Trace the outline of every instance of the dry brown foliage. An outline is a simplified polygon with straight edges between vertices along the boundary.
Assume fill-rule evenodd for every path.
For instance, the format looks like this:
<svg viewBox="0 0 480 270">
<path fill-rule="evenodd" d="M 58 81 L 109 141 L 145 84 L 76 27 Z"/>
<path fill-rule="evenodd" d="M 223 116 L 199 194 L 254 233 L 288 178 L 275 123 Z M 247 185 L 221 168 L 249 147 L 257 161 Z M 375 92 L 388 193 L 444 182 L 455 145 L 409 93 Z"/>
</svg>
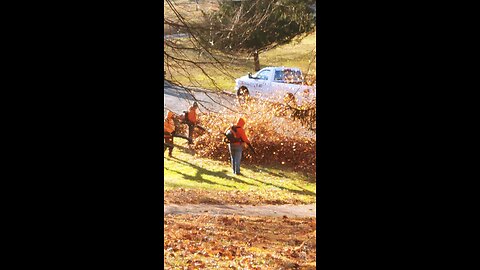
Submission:
<svg viewBox="0 0 480 270">
<path fill-rule="evenodd" d="M 178 189 L 164 190 L 164 204 L 222 204 L 226 205 L 230 204 L 241 205 L 276 205 L 291 204 L 296 205 L 315 202 L 315 198 L 310 199 L 298 196 L 283 196 L 280 198 L 277 196 L 280 191 L 276 190 L 268 190 L 248 191 L 248 192 L 236 190 L 214 190 L 192 189 L 187 189 L 182 188 Z M 285 193 L 289 192 L 283 191 Z"/>
<path fill-rule="evenodd" d="M 164 219 L 164 269 L 316 269 L 316 218 L 280 218 L 254 217 L 193 215 L 178 215 L 174 216 L 166 215 Z"/>
<path fill-rule="evenodd" d="M 258 100 L 250 100 L 249 102 L 238 108 L 239 112 L 235 114 L 230 112 L 201 114 L 200 125 L 210 131 L 204 134 L 196 133 L 194 150 L 198 156 L 229 162 L 230 158 L 227 144 L 223 142 L 225 129 L 236 123 L 239 117 L 243 117 L 246 121 L 245 130 L 248 137 L 256 151 L 256 155 L 248 149 L 243 152 L 242 164 L 263 165 L 277 165 L 311 174 L 316 175 L 316 142 L 315 133 L 303 125 L 301 120 L 295 117 L 294 112 L 306 108 L 290 108 L 286 106 Z"/>
</svg>

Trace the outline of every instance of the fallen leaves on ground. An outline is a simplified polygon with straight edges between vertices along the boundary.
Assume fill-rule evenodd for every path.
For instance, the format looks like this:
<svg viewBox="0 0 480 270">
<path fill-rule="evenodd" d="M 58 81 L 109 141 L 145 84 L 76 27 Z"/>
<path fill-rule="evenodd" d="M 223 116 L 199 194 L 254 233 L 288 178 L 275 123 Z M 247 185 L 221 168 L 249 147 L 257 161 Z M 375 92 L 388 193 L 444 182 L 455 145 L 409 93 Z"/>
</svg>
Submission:
<svg viewBox="0 0 480 270">
<path fill-rule="evenodd" d="M 315 269 L 316 253 L 316 218 L 288 218 L 225 216 L 166 215 L 164 219 L 164 269 Z"/>
<path fill-rule="evenodd" d="M 270 205 L 293 204 L 301 204 L 316 203 L 316 196 L 303 196 L 288 194 L 288 192 L 284 192 L 284 194 L 278 194 L 281 192 L 277 190 L 272 190 L 246 191 L 244 192 L 236 190 L 227 191 L 179 188 L 179 189 L 164 190 L 164 204 L 228 204 L 251 205 L 270 204 Z"/>
<path fill-rule="evenodd" d="M 314 133 L 302 124 L 297 115 L 293 113 L 289 118 L 284 107 L 267 102 L 255 100 L 253 100 L 242 107 L 239 114 L 235 114 L 229 111 L 225 111 L 221 113 L 210 113 L 202 114 L 200 118 L 200 124 L 210 132 L 202 133 L 197 133 L 195 137 L 195 144 L 194 148 L 198 156 L 219 160 L 226 161 L 230 160 L 228 145 L 222 141 L 226 138 L 223 134 L 227 128 L 236 123 L 240 115 L 246 119 L 245 131 L 255 149 L 256 155 L 249 150 L 244 151 L 242 160 L 242 164 L 265 165 L 276 165 L 307 173 L 312 175 L 316 175 L 316 138 Z M 302 110 L 296 110 L 296 112 L 302 112 Z"/>
</svg>

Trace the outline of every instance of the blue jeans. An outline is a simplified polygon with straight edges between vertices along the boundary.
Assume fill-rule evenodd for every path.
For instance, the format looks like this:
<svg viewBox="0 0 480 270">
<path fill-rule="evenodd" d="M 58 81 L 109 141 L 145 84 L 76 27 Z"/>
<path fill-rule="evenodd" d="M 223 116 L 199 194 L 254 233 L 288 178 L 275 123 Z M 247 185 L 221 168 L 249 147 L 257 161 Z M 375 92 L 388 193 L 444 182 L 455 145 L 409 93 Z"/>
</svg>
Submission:
<svg viewBox="0 0 480 270">
<path fill-rule="evenodd" d="M 241 144 L 239 145 L 233 144 L 229 144 L 229 150 L 231 158 L 231 162 L 234 175 L 235 174 L 239 174 L 240 172 L 240 163 L 242 156 L 242 151 L 243 149 Z"/>
</svg>

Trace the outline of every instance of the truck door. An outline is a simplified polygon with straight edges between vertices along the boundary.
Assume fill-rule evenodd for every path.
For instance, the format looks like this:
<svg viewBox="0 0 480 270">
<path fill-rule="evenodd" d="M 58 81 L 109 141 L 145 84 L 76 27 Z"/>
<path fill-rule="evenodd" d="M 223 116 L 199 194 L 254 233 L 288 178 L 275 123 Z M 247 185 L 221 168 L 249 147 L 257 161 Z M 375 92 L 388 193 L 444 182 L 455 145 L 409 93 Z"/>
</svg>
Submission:
<svg viewBox="0 0 480 270">
<path fill-rule="evenodd" d="M 256 77 L 254 84 L 255 86 L 256 94 L 261 96 L 265 98 L 270 96 L 268 84 L 269 80 L 270 73 L 271 73 L 270 69 L 264 69 L 257 74 Z"/>
<path fill-rule="evenodd" d="M 270 88 L 272 92 L 272 96 L 275 96 L 276 100 L 276 101 L 281 102 L 286 93 L 288 92 L 289 86 L 286 82 L 285 84 L 285 79 L 284 70 L 275 70 L 274 75 L 274 76 L 271 83 Z"/>
</svg>

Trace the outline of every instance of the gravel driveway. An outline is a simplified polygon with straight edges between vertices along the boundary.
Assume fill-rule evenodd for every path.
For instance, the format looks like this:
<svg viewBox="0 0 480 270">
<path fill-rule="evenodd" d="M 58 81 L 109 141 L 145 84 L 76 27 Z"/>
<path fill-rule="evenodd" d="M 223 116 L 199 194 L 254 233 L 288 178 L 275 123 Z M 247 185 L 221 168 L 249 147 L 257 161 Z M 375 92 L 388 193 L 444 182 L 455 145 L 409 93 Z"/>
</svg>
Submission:
<svg viewBox="0 0 480 270">
<path fill-rule="evenodd" d="M 164 83 L 164 114 L 166 114 L 166 110 L 170 110 L 178 114 L 182 113 L 182 111 L 187 110 L 190 105 L 196 100 L 199 104 L 199 108 L 200 112 L 205 112 L 209 110 L 217 112 L 225 108 L 235 108 L 237 105 L 237 101 L 235 95 L 223 92 L 218 92 L 202 89 L 194 88 L 190 88 L 187 90 L 181 87 L 170 84 L 167 80 Z"/>
</svg>

